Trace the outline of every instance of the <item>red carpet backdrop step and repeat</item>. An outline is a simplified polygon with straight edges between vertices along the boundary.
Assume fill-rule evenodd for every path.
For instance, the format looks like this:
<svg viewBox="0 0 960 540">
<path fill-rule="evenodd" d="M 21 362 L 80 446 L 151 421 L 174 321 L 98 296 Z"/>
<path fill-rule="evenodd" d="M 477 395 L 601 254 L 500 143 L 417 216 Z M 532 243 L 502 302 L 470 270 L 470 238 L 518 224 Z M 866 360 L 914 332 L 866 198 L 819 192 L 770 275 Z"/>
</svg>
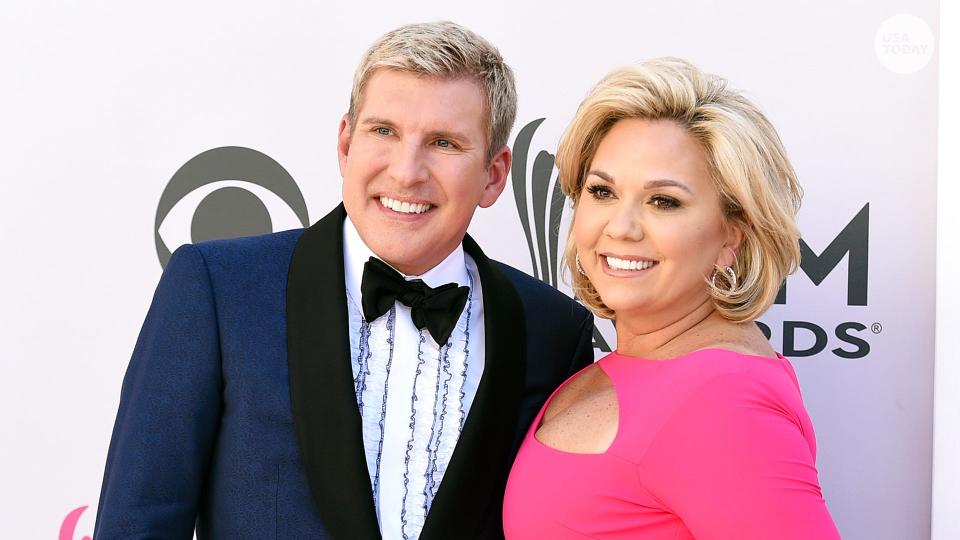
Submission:
<svg viewBox="0 0 960 540">
<path fill-rule="evenodd" d="M 479 211 L 470 231 L 489 254 L 569 292 L 558 265 L 571 210 L 558 191 L 553 158 L 559 137 L 588 88 L 613 67 L 656 56 L 680 56 L 726 78 L 760 104 L 778 129 L 806 191 L 800 215 L 804 263 L 761 322 L 773 345 L 793 360 L 818 437 L 820 476 L 826 500 L 845 538 L 907 540 L 930 536 L 932 426 L 938 7 L 936 1 L 732 2 L 594 2 L 565 5 L 528 2 L 410 3 L 119 2 L 43 2 L 5 4 L 0 20 L 3 171 L 0 187 L 2 369 L 0 380 L 2 532 L 10 538 L 81 539 L 92 534 L 105 456 L 118 403 L 121 379 L 162 267 L 178 244 L 301 227 L 313 222 L 338 203 L 340 186 L 335 147 L 338 122 L 347 108 L 352 75 L 362 53 L 376 36 L 402 23 L 448 18 L 472 28 L 496 44 L 516 71 L 521 100 L 512 140 L 516 162 L 507 189 L 495 207 Z M 598 357 L 616 346 L 612 324 L 599 320 L 594 338 Z"/>
</svg>

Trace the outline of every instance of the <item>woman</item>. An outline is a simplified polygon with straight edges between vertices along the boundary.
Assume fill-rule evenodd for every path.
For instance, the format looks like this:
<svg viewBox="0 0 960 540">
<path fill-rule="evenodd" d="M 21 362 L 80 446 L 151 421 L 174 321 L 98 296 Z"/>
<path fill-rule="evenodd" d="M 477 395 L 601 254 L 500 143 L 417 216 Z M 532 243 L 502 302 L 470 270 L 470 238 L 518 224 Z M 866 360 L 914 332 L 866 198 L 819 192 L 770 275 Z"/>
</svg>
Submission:
<svg viewBox="0 0 960 540">
<path fill-rule="evenodd" d="M 616 321 L 618 350 L 572 377 L 547 401 L 523 443 L 510 475 L 504 505 L 504 527 L 508 540 L 588 538 L 699 539 L 839 538 L 821 493 L 815 468 L 815 437 L 790 363 L 774 351 L 753 321 L 771 305 L 783 280 L 799 263 L 799 234 L 795 221 L 802 191 L 775 130 L 759 109 L 720 80 L 679 59 L 661 59 L 613 71 L 588 94 L 562 139 L 557 158 L 564 193 L 573 200 L 575 211 L 565 255 L 576 293 L 596 314 Z"/>
</svg>

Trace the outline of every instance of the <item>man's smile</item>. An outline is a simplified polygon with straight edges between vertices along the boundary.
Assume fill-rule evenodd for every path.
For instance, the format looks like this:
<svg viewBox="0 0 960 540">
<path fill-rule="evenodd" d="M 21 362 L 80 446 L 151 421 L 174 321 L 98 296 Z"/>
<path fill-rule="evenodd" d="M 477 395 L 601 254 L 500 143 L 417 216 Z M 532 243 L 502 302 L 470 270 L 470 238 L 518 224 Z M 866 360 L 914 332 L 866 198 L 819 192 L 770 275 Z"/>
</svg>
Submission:
<svg viewBox="0 0 960 540">
<path fill-rule="evenodd" d="M 385 196 L 380 196 L 379 199 L 380 204 L 384 207 L 399 213 L 410 214 L 421 214 L 427 212 L 434 206 L 428 203 L 423 203 L 403 201 Z"/>
</svg>

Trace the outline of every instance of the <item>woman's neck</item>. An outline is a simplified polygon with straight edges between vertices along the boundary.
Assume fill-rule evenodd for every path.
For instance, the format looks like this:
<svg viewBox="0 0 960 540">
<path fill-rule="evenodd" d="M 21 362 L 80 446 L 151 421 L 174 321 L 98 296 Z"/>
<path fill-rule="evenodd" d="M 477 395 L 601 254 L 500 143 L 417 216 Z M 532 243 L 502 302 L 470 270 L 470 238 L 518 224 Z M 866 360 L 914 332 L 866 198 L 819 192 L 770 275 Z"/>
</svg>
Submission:
<svg viewBox="0 0 960 540">
<path fill-rule="evenodd" d="M 701 328 L 708 325 L 716 317 L 718 317 L 712 298 L 708 298 L 677 320 L 665 324 L 651 325 L 648 318 L 641 315 L 625 315 L 616 319 L 617 351 L 622 354 L 635 357 L 657 359 L 674 357 L 679 352 L 684 352 L 681 342 L 696 341 Z"/>
</svg>

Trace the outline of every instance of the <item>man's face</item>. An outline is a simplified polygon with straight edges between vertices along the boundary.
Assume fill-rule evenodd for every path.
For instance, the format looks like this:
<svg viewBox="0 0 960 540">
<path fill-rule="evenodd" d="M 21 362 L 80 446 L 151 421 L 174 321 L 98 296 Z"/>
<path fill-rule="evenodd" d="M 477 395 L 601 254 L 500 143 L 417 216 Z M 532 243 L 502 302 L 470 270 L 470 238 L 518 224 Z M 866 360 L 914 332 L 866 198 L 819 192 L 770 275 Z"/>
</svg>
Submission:
<svg viewBox="0 0 960 540">
<path fill-rule="evenodd" d="M 368 79 L 352 134 L 348 116 L 341 119 L 338 148 L 340 169 L 343 180 L 343 201 L 348 214 L 363 240 L 377 256 L 408 276 L 422 274 L 445 259 L 461 242 L 476 208 L 492 206 L 502 192 L 511 161 L 510 150 L 504 146 L 488 164 L 485 98 L 481 89 L 474 81 L 464 78 L 442 80 L 381 68 Z"/>
</svg>

